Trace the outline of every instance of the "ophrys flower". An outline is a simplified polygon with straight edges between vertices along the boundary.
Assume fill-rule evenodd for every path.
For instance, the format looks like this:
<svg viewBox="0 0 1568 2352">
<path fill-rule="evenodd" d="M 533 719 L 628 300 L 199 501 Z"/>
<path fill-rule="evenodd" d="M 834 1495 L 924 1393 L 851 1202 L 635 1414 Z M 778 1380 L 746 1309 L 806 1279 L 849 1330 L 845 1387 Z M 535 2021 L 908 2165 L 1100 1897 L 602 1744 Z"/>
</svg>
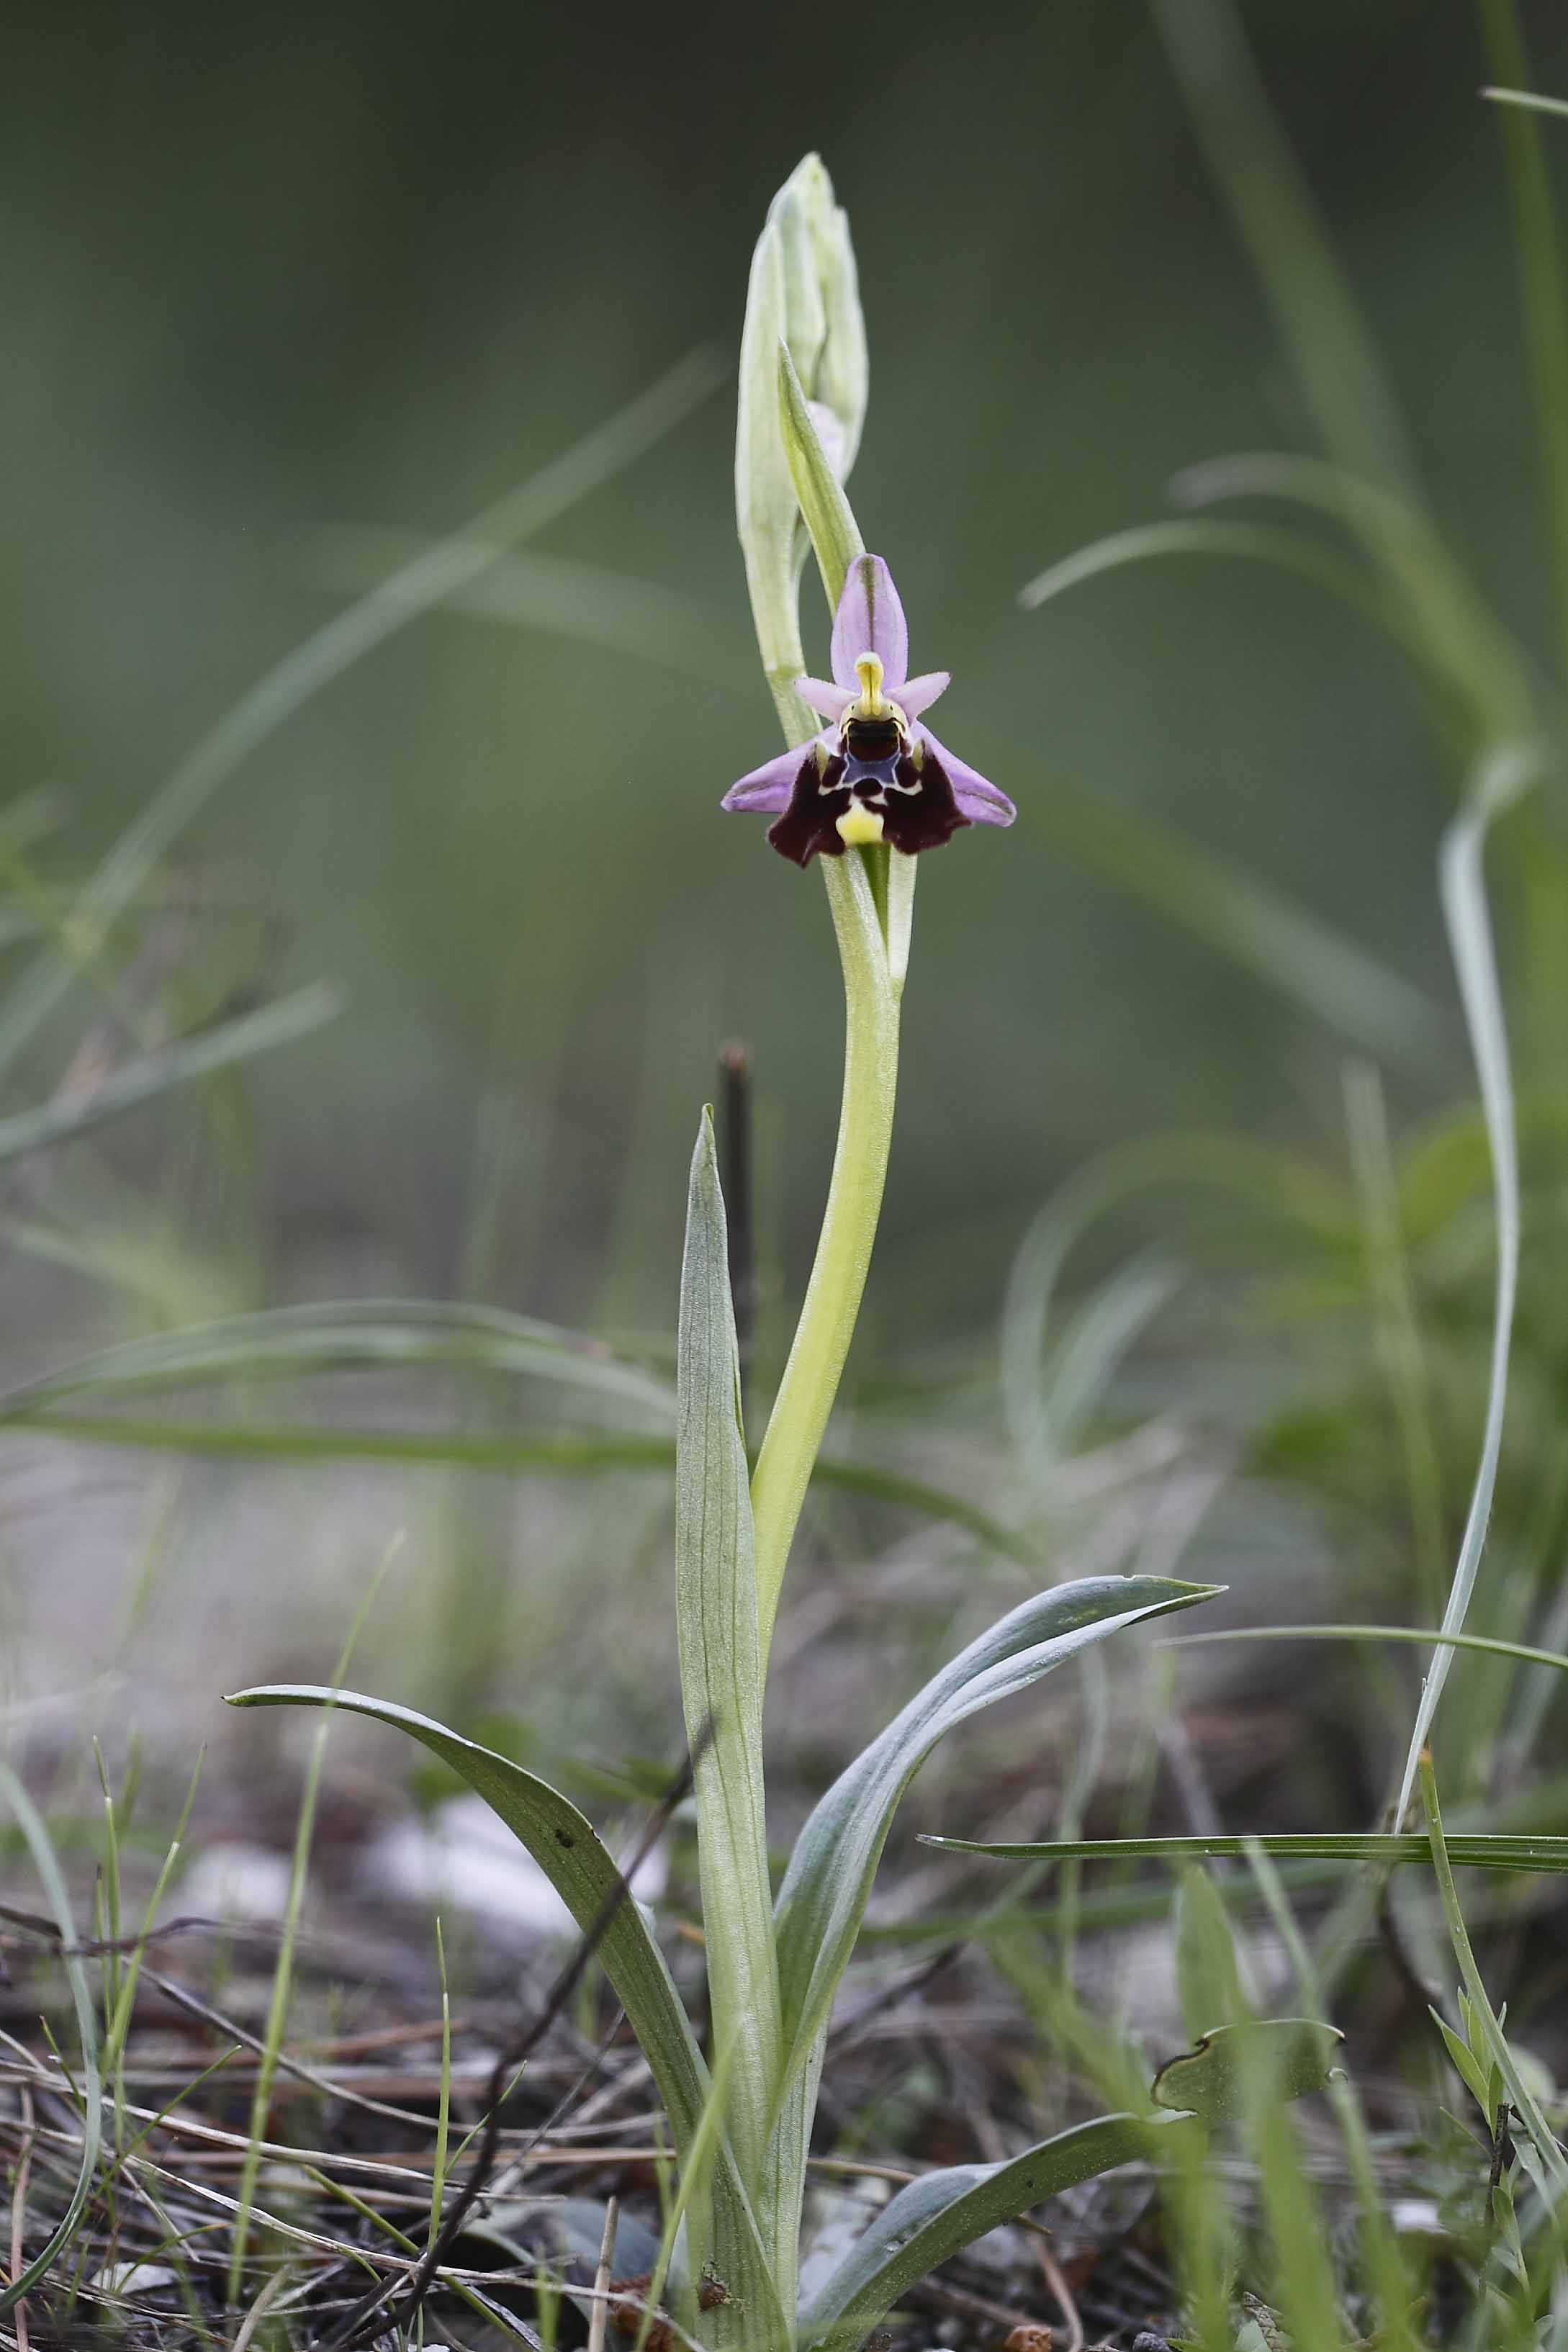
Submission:
<svg viewBox="0 0 1568 2352">
<path fill-rule="evenodd" d="M 780 853 L 805 867 L 818 852 L 837 856 L 849 845 L 885 842 L 906 855 L 942 845 L 969 823 L 1008 825 L 1016 813 L 1008 797 L 941 744 L 921 718 L 951 682 L 946 671 L 908 677 L 908 631 L 901 604 L 885 561 L 868 553 L 850 563 L 831 634 L 832 682 L 804 677 L 795 681 L 796 693 L 830 724 L 804 749 L 797 747 L 743 776 L 723 797 L 723 808 L 775 814 L 767 839 Z"/>
</svg>

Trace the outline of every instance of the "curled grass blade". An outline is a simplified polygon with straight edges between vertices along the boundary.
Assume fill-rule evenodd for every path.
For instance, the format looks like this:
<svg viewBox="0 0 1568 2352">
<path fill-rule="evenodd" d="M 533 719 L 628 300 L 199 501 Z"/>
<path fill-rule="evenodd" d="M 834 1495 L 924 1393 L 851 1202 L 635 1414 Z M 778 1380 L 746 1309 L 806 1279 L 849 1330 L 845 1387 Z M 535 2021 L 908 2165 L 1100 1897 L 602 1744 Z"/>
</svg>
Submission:
<svg viewBox="0 0 1568 2352">
<path fill-rule="evenodd" d="M 1402 605 L 1381 592 L 1376 578 L 1325 543 L 1297 530 L 1252 521 L 1183 516 L 1133 527 L 1103 536 L 1042 571 L 1019 590 L 1018 602 L 1031 611 L 1074 588 L 1113 571 L 1156 559 L 1177 556 L 1199 556 L 1266 562 L 1327 589 L 1395 637 L 1411 653 L 1420 652 L 1420 643 Z"/>
<path fill-rule="evenodd" d="M 1458 697 L 1476 742 L 1490 746 L 1529 734 L 1533 723 L 1531 692 L 1518 656 L 1485 608 L 1471 583 L 1425 517 L 1404 499 L 1340 466 L 1313 457 L 1251 451 L 1194 466 L 1176 478 L 1172 492 L 1183 505 L 1197 508 L 1236 497 L 1279 498 L 1326 516 L 1349 530 L 1381 570 L 1407 609 L 1410 630 L 1420 641 L 1424 666 L 1442 690 Z"/>
<path fill-rule="evenodd" d="M 1442 903 L 1481 1097 L 1493 1181 L 1497 1241 L 1497 1269 L 1490 1362 L 1482 1442 L 1460 1550 L 1442 1623 L 1445 1634 L 1461 1631 L 1478 1574 L 1490 1512 L 1501 1442 L 1519 1264 L 1521 1215 L 1518 1156 L 1509 1045 L 1484 877 L 1483 854 L 1489 824 L 1537 775 L 1537 756 L 1526 747 L 1505 747 L 1481 761 L 1461 812 L 1443 837 L 1440 868 Z M 1452 1661 L 1452 1647 L 1436 1649 L 1417 1707 L 1394 1816 L 1401 1821 L 1413 1797 L 1419 1761 Z"/>
<path fill-rule="evenodd" d="M 69 1986 L 80 2040 L 82 2073 L 81 2124 L 82 2144 L 78 2178 L 65 2213 L 40 2252 L 0 2290 L 0 2315 L 11 2310 L 49 2271 L 73 2241 L 85 2209 L 98 2164 L 101 2141 L 102 2101 L 97 2024 L 91 1993 L 77 1948 L 77 1936 L 69 1898 L 45 1827 L 16 1774 L 0 1761 L 0 1790 L 16 1818 L 49 1904 L 59 1934 L 62 1961 Z"/>
</svg>

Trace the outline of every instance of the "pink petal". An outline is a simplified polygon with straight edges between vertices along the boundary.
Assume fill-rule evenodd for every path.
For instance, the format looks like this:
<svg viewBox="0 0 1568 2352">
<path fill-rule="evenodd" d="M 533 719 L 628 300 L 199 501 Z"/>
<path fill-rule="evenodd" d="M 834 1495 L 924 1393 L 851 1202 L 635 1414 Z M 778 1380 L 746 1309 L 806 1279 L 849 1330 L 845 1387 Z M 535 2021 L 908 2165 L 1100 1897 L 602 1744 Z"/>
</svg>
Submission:
<svg viewBox="0 0 1568 2352">
<path fill-rule="evenodd" d="M 896 698 L 911 722 L 943 693 L 951 681 L 950 673 L 934 671 L 906 681 L 899 690 Z"/>
<path fill-rule="evenodd" d="M 915 731 L 926 740 L 940 761 L 950 780 L 959 810 L 973 822 L 1005 826 L 1013 824 L 1016 812 L 1012 800 L 966 763 L 951 752 L 929 729 L 921 727 Z"/>
<path fill-rule="evenodd" d="M 731 787 L 720 804 L 726 811 L 757 812 L 776 814 L 787 808 L 795 781 L 803 763 L 810 752 L 810 745 L 795 747 L 750 772 Z"/>
<path fill-rule="evenodd" d="M 853 693 L 859 690 L 854 663 L 865 654 L 875 654 L 882 663 L 884 689 L 897 700 L 908 670 L 908 635 L 904 613 L 887 564 L 880 557 L 868 554 L 858 557 L 850 563 L 834 624 L 831 645 L 831 665 L 835 681 Z"/>
<path fill-rule="evenodd" d="M 801 677 L 793 681 L 795 690 L 812 710 L 834 721 L 839 719 L 847 707 L 856 698 L 856 690 L 808 677 Z"/>
</svg>

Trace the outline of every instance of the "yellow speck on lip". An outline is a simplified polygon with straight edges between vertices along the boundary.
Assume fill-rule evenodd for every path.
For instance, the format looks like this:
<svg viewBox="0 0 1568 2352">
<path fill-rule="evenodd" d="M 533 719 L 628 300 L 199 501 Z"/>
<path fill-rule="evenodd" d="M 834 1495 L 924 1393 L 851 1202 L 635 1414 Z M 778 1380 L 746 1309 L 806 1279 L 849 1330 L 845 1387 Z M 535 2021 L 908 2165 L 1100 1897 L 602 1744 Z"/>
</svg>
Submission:
<svg viewBox="0 0 1568 2352">
<path fill-rule="evenodd" d="M 837 828 L 843 841 L 849 845 L 862 845 L 880 843 L 883 838 L 883 821 L 881 814 L 856 803 L 837 819 Z"/>
</svg>

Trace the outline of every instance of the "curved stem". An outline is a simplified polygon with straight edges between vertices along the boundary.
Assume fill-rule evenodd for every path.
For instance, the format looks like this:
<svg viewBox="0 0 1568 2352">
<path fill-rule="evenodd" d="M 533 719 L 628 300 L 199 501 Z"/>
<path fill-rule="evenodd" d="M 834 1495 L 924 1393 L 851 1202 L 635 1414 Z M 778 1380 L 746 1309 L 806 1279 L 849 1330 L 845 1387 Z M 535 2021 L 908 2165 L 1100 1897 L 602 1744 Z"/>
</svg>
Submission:
<svg viewBox="0 0 1568 2352">
<path fill-rule="evenodd" d="M 858 852 L 822 861 L 846 989 L 846 1063 L 838 1136 L 825 1217 L 802 1312 L 752 1483 L 760 1632 L 764 1662 L 793 1536 L 844 1367 L 860 1305 L 883 1195 L 896 1093 L 901 976 L 894 977 L 868 862 Z"/>
</svg>

